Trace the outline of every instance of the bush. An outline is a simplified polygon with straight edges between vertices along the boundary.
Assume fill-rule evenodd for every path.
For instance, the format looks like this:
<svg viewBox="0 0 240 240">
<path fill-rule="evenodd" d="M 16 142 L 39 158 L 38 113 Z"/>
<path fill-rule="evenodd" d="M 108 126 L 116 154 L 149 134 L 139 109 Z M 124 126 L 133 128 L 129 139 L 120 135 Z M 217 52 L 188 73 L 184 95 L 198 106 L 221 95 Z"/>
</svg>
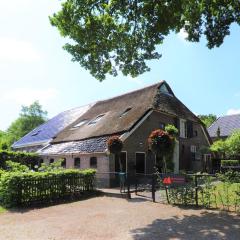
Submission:
<svg viewBox="0 0 240 240">
<path fill-rule="evenodd" d="M 239 166 L 240 164 L 240 160 L 221 160 L 221 166 Z"/>
<path fill-rule="evenodd" d="M 39 172 L 47 172 L 54 171 L 63 170 L 64 168 L 62 166 L 63 161 L 65 160 L 61 159 L 58 159 L 60 160 L 54 161 L 54 162 L 49 164 L 45 163 L 42 163 L 40 167 L 38 169 Z"/>
<path fill-rule="evenodd" d="M 6 169 L 7 171 L 20 172 L 29 172 L 30 170 L 26 165 L 22 165 L 22 164 L 10 161 L 6 161 Z"/>
<path fill-rule="evenodd" d="M 41 158 L 36 154 L 34 153 L 16 152 L 2 150 L 0 152 L 0 168 L 6 169 L 6 161 L 10 161 L 20 163 L 20 164 L 29 166 L 32 170 L 36 164 L 37 166 Z"/>
<path fill-rule="evenodd" d="M 9 207 L 20 205 L 30 205 L 33 203 L 47 203 L 52 202 L 63 199 L 66 197 L 70 197 L 74 195 L 81 195 L 83 192 L 92 190 L 96 171 L 92 169 L 82 170 L 66 170 L 51 172 L 31 172 L 27 173 L 15 172 L 6 172 L 0 176 L 0 201 L 2 205 Z"/>
</svg>

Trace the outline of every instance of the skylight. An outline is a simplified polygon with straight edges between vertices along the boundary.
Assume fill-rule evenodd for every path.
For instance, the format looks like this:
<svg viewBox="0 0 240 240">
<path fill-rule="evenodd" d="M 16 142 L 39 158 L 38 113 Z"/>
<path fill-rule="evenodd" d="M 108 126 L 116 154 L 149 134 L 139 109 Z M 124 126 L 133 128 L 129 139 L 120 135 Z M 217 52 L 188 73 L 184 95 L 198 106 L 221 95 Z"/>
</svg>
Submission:
<svg viewBox="0 0 240 240">
<path fill-rule="evenodd" d="M 92 125 L 95 124 L 101 120 L 105 114 L 102 114 L 98 116 L 90 122 L 89 123 L 88 125 Z"/>
<path fill-rule="evenodd" d="M 34 131 L 31 136 L 36 136 L 37 135 L 42 131 L 40 130 L 36 130 L 38 131 Z"/>
<path fill-rule="evenodd" d="M 120 116 L 120 118 L 126 115 L 132 108 L 130 107 L 126 109 Z"/>
<path fill-rule="evenodd" d="M 78 128 L 84 124 L 89 120 L 85 119 L 83 120 L 82 120 L 71 128 L 71 130 L 73 130 L 77 128 Z"/>
</svg>

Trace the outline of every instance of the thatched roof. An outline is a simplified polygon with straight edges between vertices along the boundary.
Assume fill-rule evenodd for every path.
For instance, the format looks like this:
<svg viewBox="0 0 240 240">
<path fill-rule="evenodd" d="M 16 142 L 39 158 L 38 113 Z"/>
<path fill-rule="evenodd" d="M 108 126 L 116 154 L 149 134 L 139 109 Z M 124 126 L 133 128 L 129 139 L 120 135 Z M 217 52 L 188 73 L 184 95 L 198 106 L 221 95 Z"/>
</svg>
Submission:
<svg viewBox="0 0 240 240">
<path fill-rule="evenodd" d="M 131 130 L 146 113 L 151 110 L 158 110 L 175 116 L 193 121 L 199 122 L 199 119 L 182 103 L 177 99 L 169 86 L 165 81 L 160 81 L 162 82 L 132 92 L 109 99 L 101 101 L 99 101 L 95 104 L 86 112 L 56 136 L 52 143 L 75 141 L 97 137 L 123 133 Z M 90 124 L 98 117 L 103 117 L 95 124 Z M 165 92 L 159 90 L 163 85 Z M 75 126 L 79 123 L 79 127 Z"/>
</svg>

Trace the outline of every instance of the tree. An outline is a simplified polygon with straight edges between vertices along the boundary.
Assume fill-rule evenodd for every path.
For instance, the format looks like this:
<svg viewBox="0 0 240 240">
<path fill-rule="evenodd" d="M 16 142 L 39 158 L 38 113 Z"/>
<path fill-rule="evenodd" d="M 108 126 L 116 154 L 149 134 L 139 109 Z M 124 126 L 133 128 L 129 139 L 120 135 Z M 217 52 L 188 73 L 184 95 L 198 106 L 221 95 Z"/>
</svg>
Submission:
<svg viewBox="0 0 240 240">
<path fill-rule="evenodd" d="M 42 124 L 46 121 L 47 113 L 47 112 L 42 110 L 42 106 L 40 105 L 38 101 L 33 102 L 30 106 L 22 106 L 21 112 L 19 118 L 16 119 L 10 126 L 7 131 L 7 132 L 11 139 L 11 143 L 19 139 L 35 128 Z"/>
<path fill-rule="evenodd" d="M 239 158 L 240 156 L 240 132 L 239 130 L 235 132 L 230 136 L 226 139 L 226 144 L 228 147 L 227 152 L 229 156 L 231 156 Z"/>
<path fill-rule="evenodd" d="M 211 126 L 210 125 L 217 120 L 217 116 L 213 114 L 210 114 L 206 115 L 198 115 L 198 118 L 204 123 L 207 128 Z"/>
<path fill-rule="evenodd" d="M 187 35 L 187 40 L 193 42 L 198 42 L 203 35 L 207 38 L 207 48 L 219 47 L 223 42 L 225 37 L 230 34 L 230 24 L 235 23 L 240 24 L 240 1 L 226 0 L 180 0 L 176 1 L 172 0 L 153 1 L 139 0 L 128 0 L 124 1 L 114 0 L 101 0 L 97 1 L 91 0 L 86 1 L 78 0 L 65 0 L 62 4 L 62 9 L 49 18 L 52 25 L 57 27 L 63 37 L 67 37 L 71 41 L 63 47 L 73 56 L 73 61 L 79 62 L 81 66 L 90 71 L 93 76 L 100 80 L 104 79 L 107 73 L 116 76 L 119 70 L 125 75 L 136 76 L 150 70 L 147 64 L 147 60 L 158 59 L 162 56 L 156 49 L 156 46 L 162 44 L 165 37 L 172 32 L 186 31 Z"/>
</svg>

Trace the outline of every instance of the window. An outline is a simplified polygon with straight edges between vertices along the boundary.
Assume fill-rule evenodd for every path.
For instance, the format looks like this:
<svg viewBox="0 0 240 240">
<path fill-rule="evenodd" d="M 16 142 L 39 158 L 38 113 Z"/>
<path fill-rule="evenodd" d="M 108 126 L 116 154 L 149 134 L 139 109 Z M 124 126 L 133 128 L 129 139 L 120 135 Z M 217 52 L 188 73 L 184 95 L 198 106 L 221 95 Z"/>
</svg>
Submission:
<svg viewBox="0 0 240 240">
<path fill-rule="evenodd" d="M 80 168 L 80 158 L 74 158 L 74 167 L 76 168 Z"/>
<path fill-rule="evenodd" d="M 89 120 L 85 119 L 83 120 L 82 120 L 77 124 L 73 126 L 70 130 L 76 130 L 74 129 L 78 128 L 84 124 Z"/>
<path fill-rule="evenodd" d="M 61 164 L 62 167 L 65 168 L 66 168 L 66 158 L 61 159 L 63 160 Z"/>
<path fill-rule="evenodd" d="M 136 173 L 144 174 L 145 172 L 145 153 L 141 153 L 137 152 L 135 156 L 136 158 Z"/>
<path fill-rule="evenodd" d="M 196 129 L 194 132 L 194 136 L 197 137 L 198 135 L 198 131 Z"/>
<path fill-rule="evenodd" d="M 180 137 L 183 138 L 187 138 L 187 124 L 186 120 L 182 119 L 180 119 Z"/>
<path fill-rule="evenodd" d="M 195 145 L 191 145 L 190 147 L 191 157 L 194 162 L 196 160 L 196 156 L 197 148 Z"/>
<path fill-rule="evenodd" d="M 54 163 L 54 159 L 50 159 L 49 163 L 51 164 Z"/>
<path fill-rule="evenodd" d="M 192 153 L 196 153 L 197 149 L 198 148 L 194 145 L 191 145 L 190 149 Z"/>
<path fill-rule="evenodd" d="M 90 168 L 97 168 L 97 158 L 95 157 L 91 157 L 90 160 Z"/>
<path fill-rule="evenodd" d="M 120 118 L 126 115 L 132 108 L 130 108 L 130 107 L 126 109 L 120 116 Z"/>
<path fill-rule="evenodd" d="M 42 160 L 41 158 L 39 161 L 39 166 L 41 166 L 44 162 L 43 158 Z"/>
<path fill-rule="evenodd" d="M 164 130 L 165 128 L 165 124 L 160 122 L 159 127 L 160 129 Z"/>
<path fill-rule="evenodd" d="M 89 123 L 88 125 L 92 125 L 97 123 L 98 122 L 103 118 L 104 114 L 102 114 L 98 116 L 90 122 Z"/>
<path fill-rule="evenodd" d="M 41 131 L 42 130 L 37 130 L 33 132 L 31 136 L 35 136 L 39 134 Z"/>
<path fill-rule="evenodd" d="M 171 91 L 170 89 L 169 91 L 169 86 L 168 88 L 166 84 L 162 84 L 159 90 L 160 90 L 160 92 L 171 95 L 172 96 L 173 95 Z"/>
<path fill-rule="evenodd" d="M 122 172 L 127 172 L 127 154 L 126 152 L 122 152 L 121 152 L 119 157 L 119 155 L 115 155 L 115 172 L 120 172 L 122 169 Z M 122 168 L 121 170 L 120 164 L 121 163 Z M 120 156 L 120 161 L 119 159 Z"/>
</svg>

